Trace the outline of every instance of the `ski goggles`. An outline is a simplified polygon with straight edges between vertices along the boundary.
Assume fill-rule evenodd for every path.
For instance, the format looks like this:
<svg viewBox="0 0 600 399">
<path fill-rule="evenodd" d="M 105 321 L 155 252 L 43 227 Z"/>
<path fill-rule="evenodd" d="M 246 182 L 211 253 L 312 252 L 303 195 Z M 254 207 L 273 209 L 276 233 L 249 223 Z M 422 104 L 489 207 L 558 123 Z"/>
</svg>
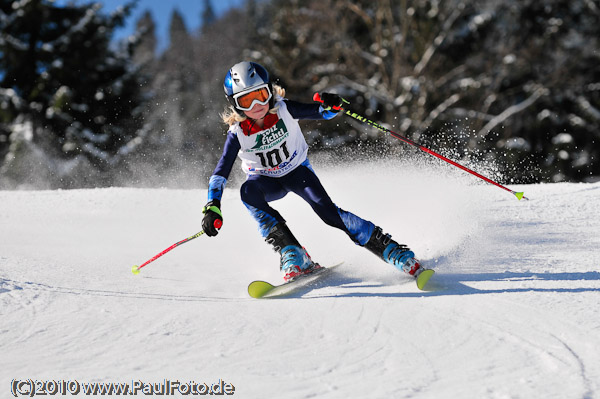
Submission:
<svg viewBox="0 0 600 399">
<path fill-rule="evenodd" d="M 264 84 L 256 88 L 249 92 L 244 92 L 236 94 L 233 97 L 235 104 L 237 108 L 243 111 L 250 111 L 255 104 L 264 105 L 268 103 L 272 96 L 270 89 L 268 84 Z"/>
</svg>

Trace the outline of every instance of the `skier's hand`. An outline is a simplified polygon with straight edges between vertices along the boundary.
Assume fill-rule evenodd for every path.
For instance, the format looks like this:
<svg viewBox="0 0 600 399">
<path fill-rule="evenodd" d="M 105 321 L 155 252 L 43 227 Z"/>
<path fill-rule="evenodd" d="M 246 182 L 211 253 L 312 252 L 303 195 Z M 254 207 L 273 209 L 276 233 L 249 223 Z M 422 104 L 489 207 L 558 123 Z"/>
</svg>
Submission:
<svg viewBox="0 0 600 399">
<path fill-rule="evenodd" d="M 203 207 L 202 212 L 204 215 L 202 222 L 202 226 L 204 231 L 207 236 L 212 237 L 217 235 L 218 231 L 221 227 L 223 222 L 222 214 L 220 208 L 221 205 L 219 200 L 215 199 L 209 202 Z"/>
<path fill-rule="evenodd" d="M 336 94 L 323 92 L 324 93 L 320 93 L 320 97 L 322 104 L 323 109 L 326 111 L 339 112 L 343 104 L 343 100 L 340 96 Z"/>
</svg>

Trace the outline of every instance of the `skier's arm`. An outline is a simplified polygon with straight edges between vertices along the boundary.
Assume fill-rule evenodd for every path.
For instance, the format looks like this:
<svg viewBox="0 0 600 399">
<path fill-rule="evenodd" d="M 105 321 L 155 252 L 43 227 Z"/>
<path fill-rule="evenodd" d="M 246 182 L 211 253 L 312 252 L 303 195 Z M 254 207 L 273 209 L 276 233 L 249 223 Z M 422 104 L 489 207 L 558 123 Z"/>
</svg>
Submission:
<svg viewBox="0 0 600 399">
<path fill-rule="evenodd" d="M 222 155 L 215 168 L 209 182 L 208 197 L 208 201 L 211 201 L 215 199 L 220 201 L 228 178 L 236 159 L 238 153 L 241 147 L 239 142 L 235 133 L 231 132 L 228 132 Z"/>
<path fill-rule="evenodd" d="M 232 132 L 228 132 L 227 138 L 224 146 L 223 153 L 209 181 L 208 196 L 208 201 L 202 210 L 204 217 L 202 221 L 202 225 L 205 233 L 209 236 L 215 236 L 219 233 L 215 223 L 216 221 L 218 226 L 222 226 L 221 200 L 224 189 L 236 158 L 237 154 L 241 147 L 237 138 L 236 134 Z"/>
<path fill-rule="evenodd" d="M 312 103 L 310 104 L 297 102 L 290 100 L 285 100 L 288 110 L 294 119 L 300 119 L 323 120 L 329 120 L 335 117 L 339 112 L 324 104 Z M 336 97 L 340 99 L 339 102 L 341 105 L 341 98 L 334 94 L 324 93 L 321 95 L 327 96 L 327 95 Z"/>
</svg>

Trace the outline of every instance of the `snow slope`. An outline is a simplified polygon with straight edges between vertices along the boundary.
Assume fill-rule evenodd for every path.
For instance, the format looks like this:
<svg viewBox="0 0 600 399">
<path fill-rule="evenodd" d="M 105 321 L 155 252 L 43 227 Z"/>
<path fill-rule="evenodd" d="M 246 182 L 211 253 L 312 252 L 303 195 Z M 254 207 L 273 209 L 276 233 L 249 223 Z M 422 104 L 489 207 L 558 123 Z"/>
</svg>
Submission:
<svg viewBox="0 0 600 399">
<path fill-rule="evenodd" d="M 278 258 L 259 237 L 255 225 L 241 203 L 236 187 L 228 188 L 223 199 L 224 227 L 218 238 L 201 237 L 175 249 L 134 276 L 129 270 L 172 244 L 199 231 L 206 190 L 127 189 L 123 188 L 64 191 L 0 192 L 0 397 L 9 397 L 12 379 L 66 380 L 82 382 L 159 383 L 166 379 L 210 384 L 222 380 L 235 386 L 235 398 L 534 398 L 600 398 L 600 183 L 510 186 L 524 191 L 531 201 L 520 201 L 496 187 L 479 184 L 473 177 L 448 167 L 381 162 L 336 168 L 314 166 L 336 204 L 376 223 L 413 249 L 424 263 L 438 270 L 427 292 L 419 292 L 412 280 L 350 242 L 344 234 L 323 224 L 306 204 L 292 194 L 275 204 L 314 259 L 325 265 L 345 261 L 331 277 L 311 291 L 303 291 L 284 299 L 256 300 L 247 297 L 246 286 L 253 279 L 279 280 Z"/>
</svg>

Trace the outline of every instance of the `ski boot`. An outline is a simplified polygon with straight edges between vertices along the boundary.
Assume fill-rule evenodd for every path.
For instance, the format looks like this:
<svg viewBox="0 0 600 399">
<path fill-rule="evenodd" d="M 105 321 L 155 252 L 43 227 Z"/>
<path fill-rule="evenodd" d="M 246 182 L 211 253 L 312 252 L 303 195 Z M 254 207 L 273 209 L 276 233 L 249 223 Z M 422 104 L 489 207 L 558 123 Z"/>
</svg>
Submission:
<svg viewBox="0 0 600 399">
<path fill-rule="evenodd" d="M 371 252 L 388 263 L 394 266 L 400 270 L 416 278 L 424 269 L 419 263 L 414 254 L 406 245 L 400 244 L 393 240 L 389 234 L 384 234 L 380 227 L 376 227 L 365 247 Z"/>
<path fill-rule="evenodd" d="M 309 274 L 322 267 L 313 262 L 305 249 L 299 243 L 293 235 L 285 223 L 281 222 L 272 228 L 265 239 L 265 241 L 273 246 L 274 250 L 280 254 L 280 269 L 283 273 L 284 281 L 288 282 L 292 281 L 302 275 Z"/>
</svg>

